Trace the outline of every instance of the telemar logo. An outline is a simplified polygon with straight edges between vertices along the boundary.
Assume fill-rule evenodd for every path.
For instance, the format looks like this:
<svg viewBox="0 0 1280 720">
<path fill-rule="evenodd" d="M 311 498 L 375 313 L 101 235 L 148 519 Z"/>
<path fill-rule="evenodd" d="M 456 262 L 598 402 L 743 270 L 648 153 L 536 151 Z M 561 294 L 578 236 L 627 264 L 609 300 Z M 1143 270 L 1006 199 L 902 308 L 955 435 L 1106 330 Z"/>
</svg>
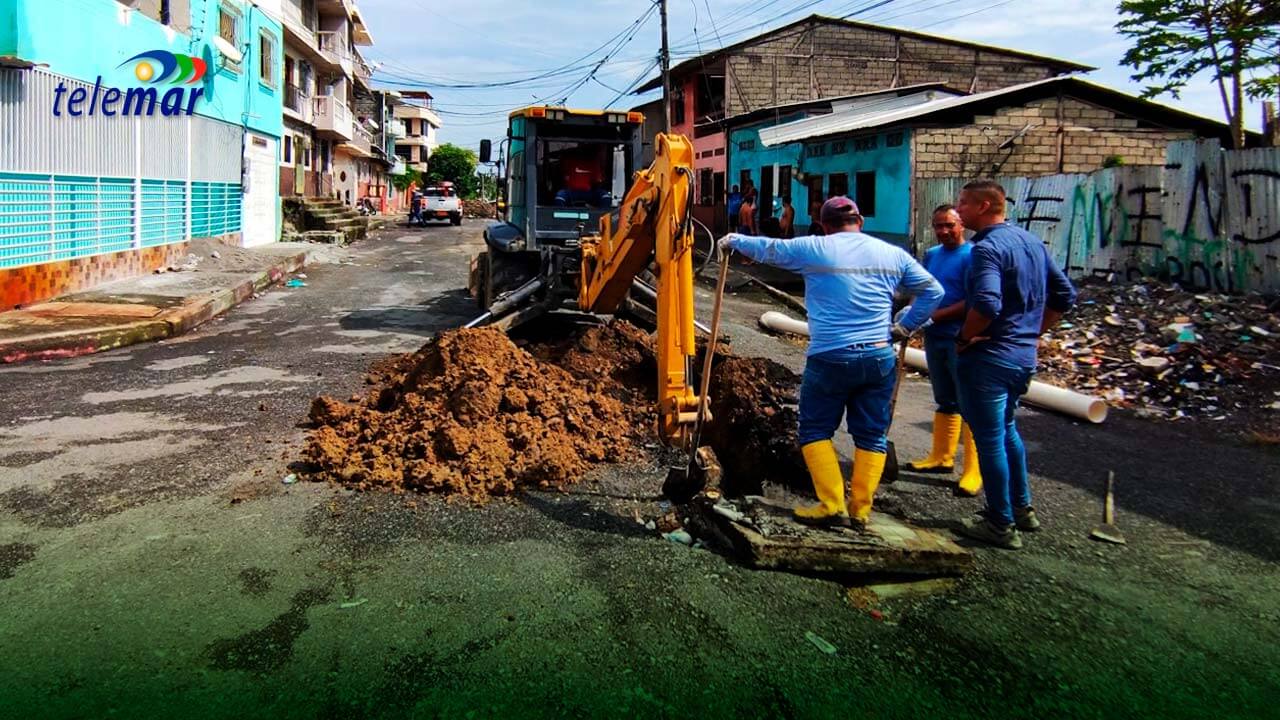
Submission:
<svg viewBox="0 0 1280 720">
<path fill-rule="evenodd" d="M 189 87 L 201 81 L 208 70 L 206 62 L 202 59 L 161 50 L 153 50 L 138 54 L 121 64 L 121 68 L 133 63 L 133 74 L 139 81 L 153 86 L 165 83 L 178 86 L 165 91 L 162 97 L 156 87 L 138 87 L 125 89 L 102 86 L 102 76 L 98 76 L 91 93 L 87 88 L 74 88 L 69 91 L 63 82 L 59 82 L 54 93 L 53 116 L 63 116 L 63 101 L 65 96 L 65 114 L 75 117 L 83 115 L 126 116 L 153 116 L 158 106 L 162 116 L 193 115 L 197 101 L 205 93 L 202 87 Z"/>
</svg>

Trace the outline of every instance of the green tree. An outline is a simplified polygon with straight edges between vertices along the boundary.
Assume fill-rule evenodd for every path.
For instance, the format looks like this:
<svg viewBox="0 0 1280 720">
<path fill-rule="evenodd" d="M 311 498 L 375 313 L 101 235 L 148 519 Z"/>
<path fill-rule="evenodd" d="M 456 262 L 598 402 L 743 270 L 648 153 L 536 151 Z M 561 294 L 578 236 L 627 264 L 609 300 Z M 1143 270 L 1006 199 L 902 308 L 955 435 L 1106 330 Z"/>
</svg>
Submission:
<svg viewBox="0 0 1280 720">
<path fill-rule="evenodd" d="M 431 153 L 425 178 L 428 184 L 444 181 L 454 182 L 460 196 L 466 198 L 475 198 L 478 185 L 476 174 L 477 156 L 470 150 L 451 144 L 442 144 Z"/>
<path fill-rule="evenodd" d="M 402 192 L 409 189 L 411 185 L 415 185 L 421 186 L 423 183 L 422 174 L 418 171 L 412 168 L 407 168 L 405 173 L 400 175 L 392 175 L 391 180 L 393 187 Z"/>
<path fill-rule="evenodd" d="M 1150 83 L 1142 95 L 1149 98 L 1167 94 L 1177 99 L 1181 90 L 1199 73 L 1208 71 L 1216 82 L 1235 147 L 1242 148 L 1244 141 L 1244 95 L 1259 98 L 1271 95 L 1280 87 L 1275 55 L 1280 46 L 1280 11 L 1275 0 L 1121 0 L 1119 7 L 1122 18 L 1116 27 L 1119 32 L 1135 42 L 1122 59 L 1124 64 L 1135 69 L 1132 80 Z"/>
</svg>

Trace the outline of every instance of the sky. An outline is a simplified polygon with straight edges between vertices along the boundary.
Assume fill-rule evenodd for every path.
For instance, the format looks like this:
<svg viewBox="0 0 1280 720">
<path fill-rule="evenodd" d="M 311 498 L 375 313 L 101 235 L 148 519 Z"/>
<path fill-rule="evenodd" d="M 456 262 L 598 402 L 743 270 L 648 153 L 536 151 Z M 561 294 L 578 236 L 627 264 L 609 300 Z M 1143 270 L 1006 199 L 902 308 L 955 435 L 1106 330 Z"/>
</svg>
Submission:
<svg viewBox="0 0 1280 720">
<path fill-rule="evenodd" d="M 358 3 L 376 44 L 361 51 L 376 67 L 374 82 L 386 87 L 430 90 L 443 121 L 440 140 L 475 149 L 482 138 L 504 138 L 507 113 L 513 108 L 536 103 L 554 104 L 566 98 L 570 107 L 632 107 L 657 96 L 623 93 L 655 75 L 660 39 L 659 19 L 650 0 L 467 0 L 450 4 L 426 0 L 362 0 Z M 1143 87 L 1129 79 L 1132 70 L 1119 64 L 1128 42 L 1113 30 L 1118 19 L 1117 0 L 991 0 L 980 8 L 965 0 L 669 0 L 669 34 L 674 63 L 769 30 L 814 13 L 866 21 L 1060 58 L 1098 67 L 1087 79 L 1137 94 Z M 1165 96 L 1157 101 L 1220 121 L 1224 116 L 1216 84 L 1207 76 L 1187 86 L 1179 100 Z M 1260 127 L 1260 103 L 1252 102 L 1246 114 L 1247 127 Z"/>
</svg>

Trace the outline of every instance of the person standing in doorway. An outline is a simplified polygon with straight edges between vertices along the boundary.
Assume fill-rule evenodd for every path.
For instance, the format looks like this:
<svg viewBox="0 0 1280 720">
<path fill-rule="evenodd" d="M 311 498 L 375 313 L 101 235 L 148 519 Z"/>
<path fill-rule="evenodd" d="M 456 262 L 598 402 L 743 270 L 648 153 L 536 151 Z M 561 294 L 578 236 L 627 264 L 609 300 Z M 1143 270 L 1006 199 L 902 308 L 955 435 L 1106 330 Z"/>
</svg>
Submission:
<svg viewBox="0 0 1280 720">
<path fill-rule="evenodd" d="M 782 208 L 780 220 L 780 225 L 781 237 L 789 239 L 794 237 L 794 231 L 795 211 L 789 195 L 782 196 Z"/>
<path fill-rule="evenodd" d="M 739 209 L 738 218 L 738 233 L 746 235 L 756 235 L 756 226 L 755 211 L 756 195 L 754 189 L 747 190 L 742 203 Z"/>
<path fill-rule="evenodd" d="M 727 197 L 727 211 L 730 221 L 729 225 L 736 225 L 738 220 L 738 216 L 743 200 L 743 196 L 739 189 L 739 185 L 734 185 Z"/>
<path fill-rule="evenodd" d="M 1076 291 L 1062 270 L 1054 263 L 1042 239 L 1005 220 L 1006 196 L 1003 187 L 992 181 L 976 181 L 963 186 L 956 210 L 966 228 L 974 231 L 966 289 L 966 317 L 956 339 L 958 394 L 962 416 L 969 423 L 976 444 L 987 506 L 980 518 L 964 521 L 958 529 L 962 535 L 1003 548 L 1017 549 L 1023 546 L 1020 531 L 1037 531 L 1041 524 L 1032 506 L 1025 448 L 1016 426 L 1015 411 L 1035 372 L 1039 339 L 1075 303 Z"/>
<path fill-rule="evenodd" d="M 965 316 L 965 284 L 969 268 L 971 245 L 965 242 L 963 224 L 953 205 L 946 204 L 935 209 L 932 215 L 932 230 L 939 244 L 925 252 L 923 266 L 943 285 L 944 297 L 927 324 L 924 334 L 924 345 L 930 383 L 937 407 L 933 419 L 931 452 L 925 458 L 906 464 L 904 470 L 932 474 L 949 474 L 953 472 L 958 440 L 963 446 L 964 465 L 956 493 L 975 497 L 981 488 L 982 481 L 971 431 L 961 418 L 957 387 L 956 363 L 957 355 L 955 340 Z"/>
</svg>

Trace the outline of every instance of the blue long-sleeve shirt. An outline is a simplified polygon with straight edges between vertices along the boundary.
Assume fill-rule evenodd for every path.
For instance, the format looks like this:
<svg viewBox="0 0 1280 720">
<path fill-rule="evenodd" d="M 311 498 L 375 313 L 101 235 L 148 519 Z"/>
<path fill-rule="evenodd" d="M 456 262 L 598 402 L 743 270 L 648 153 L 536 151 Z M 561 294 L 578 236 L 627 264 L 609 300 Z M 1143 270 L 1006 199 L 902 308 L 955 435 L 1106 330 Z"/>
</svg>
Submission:
<svg viewBox="0 0 1280 720">
<path fill-rule="evenodd" d="M 992 324 L 981 334 L 991 339 L 974 344 L 966 352 L 1003 364 L 1033 369 L 1037 363 L 1037 347 L 1045 308 L 1066 313 L 1075 303 L 1076 291 L 1062 270 L 1056 266 L 1046 246 L 1038 237 L 1014 225 L 1004 223 L 985 228 L 973 237 L 969 272 L 966 285 L 966 307 L 992 319 Z"/>
<path fill-rule="evenodd" d="M 805 282 L 805 301 L 810 331 L 809 356 L 854 345 L 883 342 L 890 338 L 891 314 L 894 295 L 900 287 L 916 297 L 913 308 L 900 323 L 909 330 L 914 330 L 927 320 L 943 296 L 943 288 L 914 258 L 900 248 L 863 233 L 850 233 L 782 239 L 737 235 L 730 235 L 730 246 L 751 259 L 802 274 Z"/>
<path fill-rule="evenodd" d="M 971 244 L 966 242 L 952 248 L 938 245 L 926 251 L 923 263 L 924 268 L 939 281 L 945 293 L 938 307 L 946 307 L 964 301 L 966 293 L 966 283 L 970 262 Z M 933 323 L 925 332 L 929 338 L 944 341 L 953 341 L 958 334 L 963 323 L 963 318 Z"/>
</svg>

